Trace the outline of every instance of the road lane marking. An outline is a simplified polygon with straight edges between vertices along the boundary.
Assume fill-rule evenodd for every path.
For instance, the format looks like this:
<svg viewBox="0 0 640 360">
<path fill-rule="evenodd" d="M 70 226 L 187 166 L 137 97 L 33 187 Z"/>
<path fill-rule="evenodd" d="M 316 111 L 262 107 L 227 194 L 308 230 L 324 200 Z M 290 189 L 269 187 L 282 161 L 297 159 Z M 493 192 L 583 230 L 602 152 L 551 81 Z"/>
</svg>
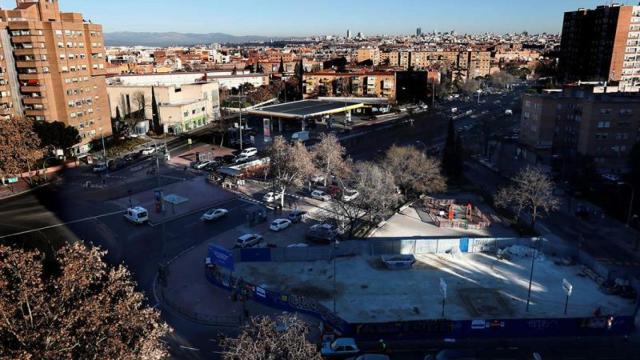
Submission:
<svg viewBox="0 0 640 360">
<path fill-rule="evenodd" d="M 120 210 L 112 212 L 75 220 L 67 222 L 50 225 L 34 229 L 27 230 L 10 234 L 2 235 L 1 234 L 0 239 L 17 236 L 39 231 L 46 230 L 63 226 L 73 224 L 79 223 L 91 220 L 96 220 L 100 218 L 112 216 L 118 214 L 123 214 L 127 210 Z"/>
</svg>

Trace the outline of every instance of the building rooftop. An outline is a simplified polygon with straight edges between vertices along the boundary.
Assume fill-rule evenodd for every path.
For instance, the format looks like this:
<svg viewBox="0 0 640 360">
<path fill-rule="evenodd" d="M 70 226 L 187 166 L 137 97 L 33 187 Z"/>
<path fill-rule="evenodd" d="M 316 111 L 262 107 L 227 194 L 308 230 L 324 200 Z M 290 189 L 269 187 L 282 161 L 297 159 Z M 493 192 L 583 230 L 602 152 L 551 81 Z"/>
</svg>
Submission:
<svg viewBox="0 0 640 360">
<path fill-rule="evenodd" d="M 361 103 L 349 103 L 326 100 L 302 100 L 293 102 L 266 106 L 255 109 L 249 111 L 249 114 L 261 116 L 265 116 L 282 118 L 299 119 L 326 115 L 344 112 L 365 106 Z"/>
</svg>

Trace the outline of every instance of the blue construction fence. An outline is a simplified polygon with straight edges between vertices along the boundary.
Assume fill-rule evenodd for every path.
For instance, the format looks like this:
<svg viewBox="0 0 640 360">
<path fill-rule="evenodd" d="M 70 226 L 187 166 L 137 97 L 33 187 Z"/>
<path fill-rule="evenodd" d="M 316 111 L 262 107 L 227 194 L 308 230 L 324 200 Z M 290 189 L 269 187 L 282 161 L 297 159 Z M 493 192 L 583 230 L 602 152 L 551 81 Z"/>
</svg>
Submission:
<svg viewBox="0 0 640 360">
<path fill-rule="evenodd" d="M 205 268 L 205 275 L 212 284 L 264 305 L 289 312 L 299 312 L 317 317 L 326 325 L 335 330 L 338 335 L 352 337 L 359 341 L 374 341 L 381 338 L 392 340 L 423 340 L 505 338 L 528 337 L 550 337 L 614 336 L 627 335 L 634 330 L 634 317 L 625 315 L 621 316 L 607 315 L 598 317 L 531 319 L 487 319 L 465 320 L 433 319 L 414 321 L 405 321 L 374 323 L 350 323 L 334 314 L 331 310 L 314 300 L 300 296 L 281 293 L 248 283 L 233 276 L 231 272 L 223 272 L 217 266 L 208 264 Z"/>
</svg>

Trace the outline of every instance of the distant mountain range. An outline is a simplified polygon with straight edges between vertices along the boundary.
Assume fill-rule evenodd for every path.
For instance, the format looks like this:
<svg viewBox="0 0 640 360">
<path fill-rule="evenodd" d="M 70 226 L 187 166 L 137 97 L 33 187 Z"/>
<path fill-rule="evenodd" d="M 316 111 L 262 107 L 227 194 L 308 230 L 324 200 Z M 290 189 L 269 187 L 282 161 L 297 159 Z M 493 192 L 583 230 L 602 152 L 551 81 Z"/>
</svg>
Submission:
<svg viewBox="0 0 640 360">
<path fill-rule="evenodd" d="M 173 46 L 185 46 L 197 44 L 226 43 L 268 42 L 272 40 L 283 40 L 289 38 L 279 37 L 255 36 L 251 35 L 245 36 L 237 36 L 224 33 L 209 33 L 205 34 L 191 33 L 165 32 L 113 32 L 104 34 L 105 42 L 106 46 L 156 46 L 160 47 Z"/>
</svg>

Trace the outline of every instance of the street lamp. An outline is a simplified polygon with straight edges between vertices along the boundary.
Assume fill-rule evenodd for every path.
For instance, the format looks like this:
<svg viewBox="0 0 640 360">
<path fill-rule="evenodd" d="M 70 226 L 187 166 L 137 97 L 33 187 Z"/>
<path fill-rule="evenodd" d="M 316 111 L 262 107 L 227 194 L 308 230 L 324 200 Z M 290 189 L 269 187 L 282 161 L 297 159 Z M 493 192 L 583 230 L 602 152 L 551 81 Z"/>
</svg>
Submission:
<svg viewBox="0 0 640 360">
<path fill-rule="evenodd" d="M 478 100 L 477 101 L 479 105 L 480 103 L 480 96 L 482 92 L 482 91 L 483 90 L 479 89 L 476 91 L 478 96 Z"/>
<path fill-rule="evenodd" d="M 534 270 L 535 260 L 538 255 L 539 249 L 535 247 L 534 246 L 533 251 L 531 264 L 530 271 L 530 275 L 528 287 L 528 290 L 526 306 L 526 312 L 528 312 L 531 298 L 532 285 L 533 277 Z M 533 241 L 545 241 L 545 239 L 543 238 L 534 238 Z M 540 246 L 539 244 L 538 247 Z"/>
<path fill-rule="evenodd" d="M 567 313 L 568 304 L 569 298 L 572 294 L 573 286 L 568 280 L 564 279 L 562 281 L 562 286 L 566 296 L 565 300 L 564 311 L 564 315 L 568 314 Z"/>
</svg>

